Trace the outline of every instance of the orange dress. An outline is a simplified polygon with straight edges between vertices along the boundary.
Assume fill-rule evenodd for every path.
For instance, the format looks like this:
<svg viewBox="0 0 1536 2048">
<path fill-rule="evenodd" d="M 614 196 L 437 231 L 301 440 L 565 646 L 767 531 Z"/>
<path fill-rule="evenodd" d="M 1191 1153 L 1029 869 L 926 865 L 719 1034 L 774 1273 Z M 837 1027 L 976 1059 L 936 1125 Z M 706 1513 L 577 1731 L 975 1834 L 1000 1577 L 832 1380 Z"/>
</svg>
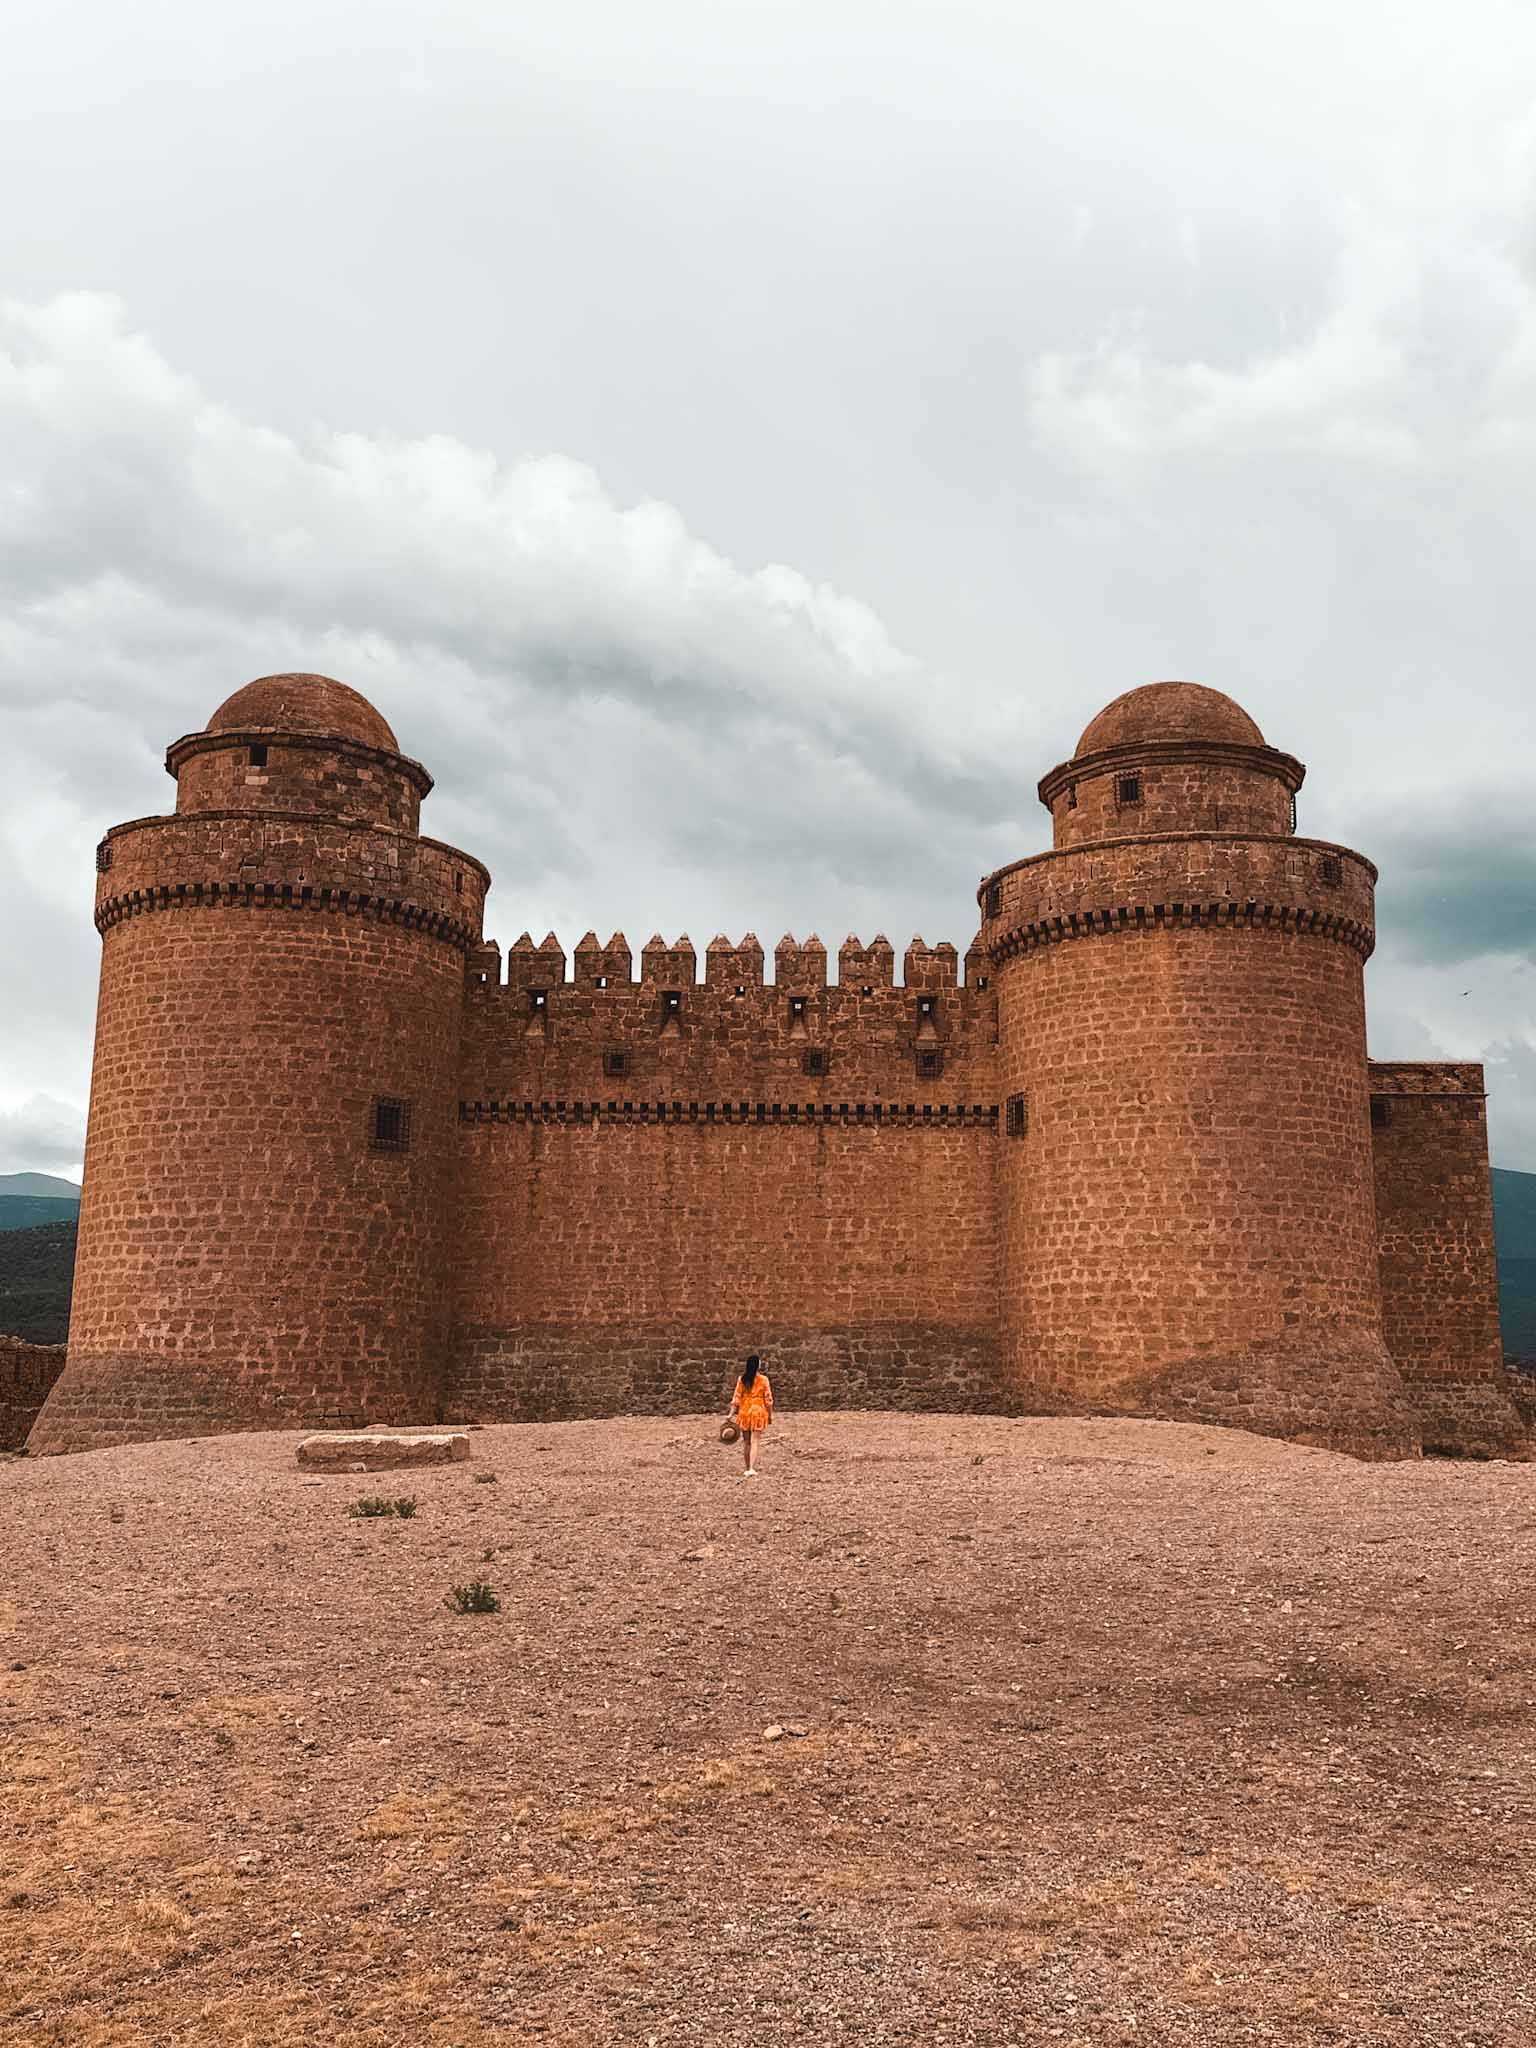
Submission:
<svg viewBox="0 0 1536 2048">
<path fill-rule="evenodd" d="M 760 1432 L 768 1427 L 772 1417 L 772 1390 L 767 1375 L 759 1369 L 751 1389 L 745 1389 L 742 1380 L 738 1377 L 733 1398 L 733 1406 L 739 1427 L 744 1431 Z"/>
</svg>

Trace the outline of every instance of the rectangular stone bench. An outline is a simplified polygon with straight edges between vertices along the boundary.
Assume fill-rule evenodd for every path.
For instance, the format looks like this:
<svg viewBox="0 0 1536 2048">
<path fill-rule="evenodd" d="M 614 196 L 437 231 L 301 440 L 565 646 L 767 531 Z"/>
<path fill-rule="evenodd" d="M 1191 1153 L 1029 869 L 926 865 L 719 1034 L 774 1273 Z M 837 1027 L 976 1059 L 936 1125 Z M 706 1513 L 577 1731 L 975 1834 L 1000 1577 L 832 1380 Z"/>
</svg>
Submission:
<svg viewBox="0 0 1536 2048">
<path fill-rule="evenodd" d="M 469 1457 L 469 1434 L 456 1431 L 388 1430 L 320 1433 L 306 1438 L 297 1448 L 298 1465 L 313 1471 L 364 1472 L 397 1467 L 420 1467 L 464 1461 Z"/>
</svg>

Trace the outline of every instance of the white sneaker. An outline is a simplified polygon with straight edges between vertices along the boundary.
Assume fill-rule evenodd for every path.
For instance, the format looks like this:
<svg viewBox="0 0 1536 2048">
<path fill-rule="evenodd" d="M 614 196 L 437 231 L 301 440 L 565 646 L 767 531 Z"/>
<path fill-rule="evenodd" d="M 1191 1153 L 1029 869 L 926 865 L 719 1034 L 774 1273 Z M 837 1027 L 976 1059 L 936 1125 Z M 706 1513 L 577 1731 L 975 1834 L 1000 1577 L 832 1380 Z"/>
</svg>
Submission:
<svg viewBox="0 0 1536 2048">
<path fill-rule="evenodd" d="M 759 1476 L 756 1468 L 748 1468 L 744 1476 L 748 1478 Z"/>
</svg>

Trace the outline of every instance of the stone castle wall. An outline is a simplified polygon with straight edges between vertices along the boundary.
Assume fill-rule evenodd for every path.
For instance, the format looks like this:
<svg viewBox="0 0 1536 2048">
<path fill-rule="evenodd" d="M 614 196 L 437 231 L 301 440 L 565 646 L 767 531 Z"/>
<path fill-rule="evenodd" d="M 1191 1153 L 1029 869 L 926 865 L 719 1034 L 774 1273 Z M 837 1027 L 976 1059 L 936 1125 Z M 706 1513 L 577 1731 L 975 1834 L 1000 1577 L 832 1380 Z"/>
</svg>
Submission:
<svg viewBox="0 0 1536 2048">
<path fill-rule="evenodd" d="M 798 1404 L 1005 1410 L 1013 1401 L 997 1358 L 995 1005 L 980 971 L 961 989 L 953 947 L 909 947 L 898 987 L 889 943 L 843 945 L 834 986 L 819 943 L 780 945 L 770 987 L 756 941 L 710 947 L 701 984 L 691 947 L 650 945 L 634 982 L 623 938 L 578 949 L 572 982 L 558 947 L 518 945 L 502 986 L 488 951 L 473 970 L 466 1010 L 457 1303 L 448 1410 L 498 1419 L 720 1407 L 747 1350 L 770 1354 Z"/>
<path fill-rule="evenodd" d="M 63 1369 L 66 1353 L 64 1345 L 37 1345 L 0 1334 L 0 1451 L 21 1451 L 47 1397 Z"/>
<path fill-rule="evenodd" d="M 1476 1064 L 1372 1063 L 1369 1070 L 1377 1227 L 1386 1339 L 1420 1418 L 1425 1449 L 1502 1456 L 1512 1447 L 1508 1390 L 1503 1380 L 1493 1217 L 1482 1068 Z"/>
</svg>

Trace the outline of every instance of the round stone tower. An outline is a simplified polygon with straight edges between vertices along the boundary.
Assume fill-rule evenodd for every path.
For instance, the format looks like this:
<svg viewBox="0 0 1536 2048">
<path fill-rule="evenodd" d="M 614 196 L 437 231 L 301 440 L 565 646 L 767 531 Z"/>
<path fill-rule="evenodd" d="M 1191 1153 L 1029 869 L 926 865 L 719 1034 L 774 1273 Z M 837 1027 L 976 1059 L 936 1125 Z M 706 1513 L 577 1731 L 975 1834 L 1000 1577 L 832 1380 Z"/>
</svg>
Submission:
<svg viewBox="0 0 1536 2048">
<path fill-rule="evenodd" d="M 1417 1427 L 1381 1333 L 1362 967 L 1373 946 L 1374 866 L 1347 848 L 1294 837 L 1294 798 L 1305 773 L 1227 696 L 1199 685 L 1169 682 L 1130 691 L 1091 721 L 1073 756 L 1038 785 L 1054 824 L 1054 850 L 991 874 L 980 888 L 984 943 L 997 987 L 1003 1116 L 1003 1299 L 1006 1351 L 1025 1398 L 1047 1409 L 1147 1413 L 1250 1427 L 1369 1455 L 1400 1456 L 1418 1449 Z"/>
<path fill-rule="evenodd" d="M 473 858 L 418 834 L 419 805 L 432 780 L 360 694 L 323 676 L 282 674 L 248 684 L 167 753 L 177 811 L 115 827 L 98 847 L 97 921 L 103 957 L 68 1362 L 29 1438 L 34 1453 L 249 1428 L 433 1417 L 445 1347 L 456 1109 L 455 1072 L 467 949 L 479 941 L 488 874 Z"/>
</svg>

